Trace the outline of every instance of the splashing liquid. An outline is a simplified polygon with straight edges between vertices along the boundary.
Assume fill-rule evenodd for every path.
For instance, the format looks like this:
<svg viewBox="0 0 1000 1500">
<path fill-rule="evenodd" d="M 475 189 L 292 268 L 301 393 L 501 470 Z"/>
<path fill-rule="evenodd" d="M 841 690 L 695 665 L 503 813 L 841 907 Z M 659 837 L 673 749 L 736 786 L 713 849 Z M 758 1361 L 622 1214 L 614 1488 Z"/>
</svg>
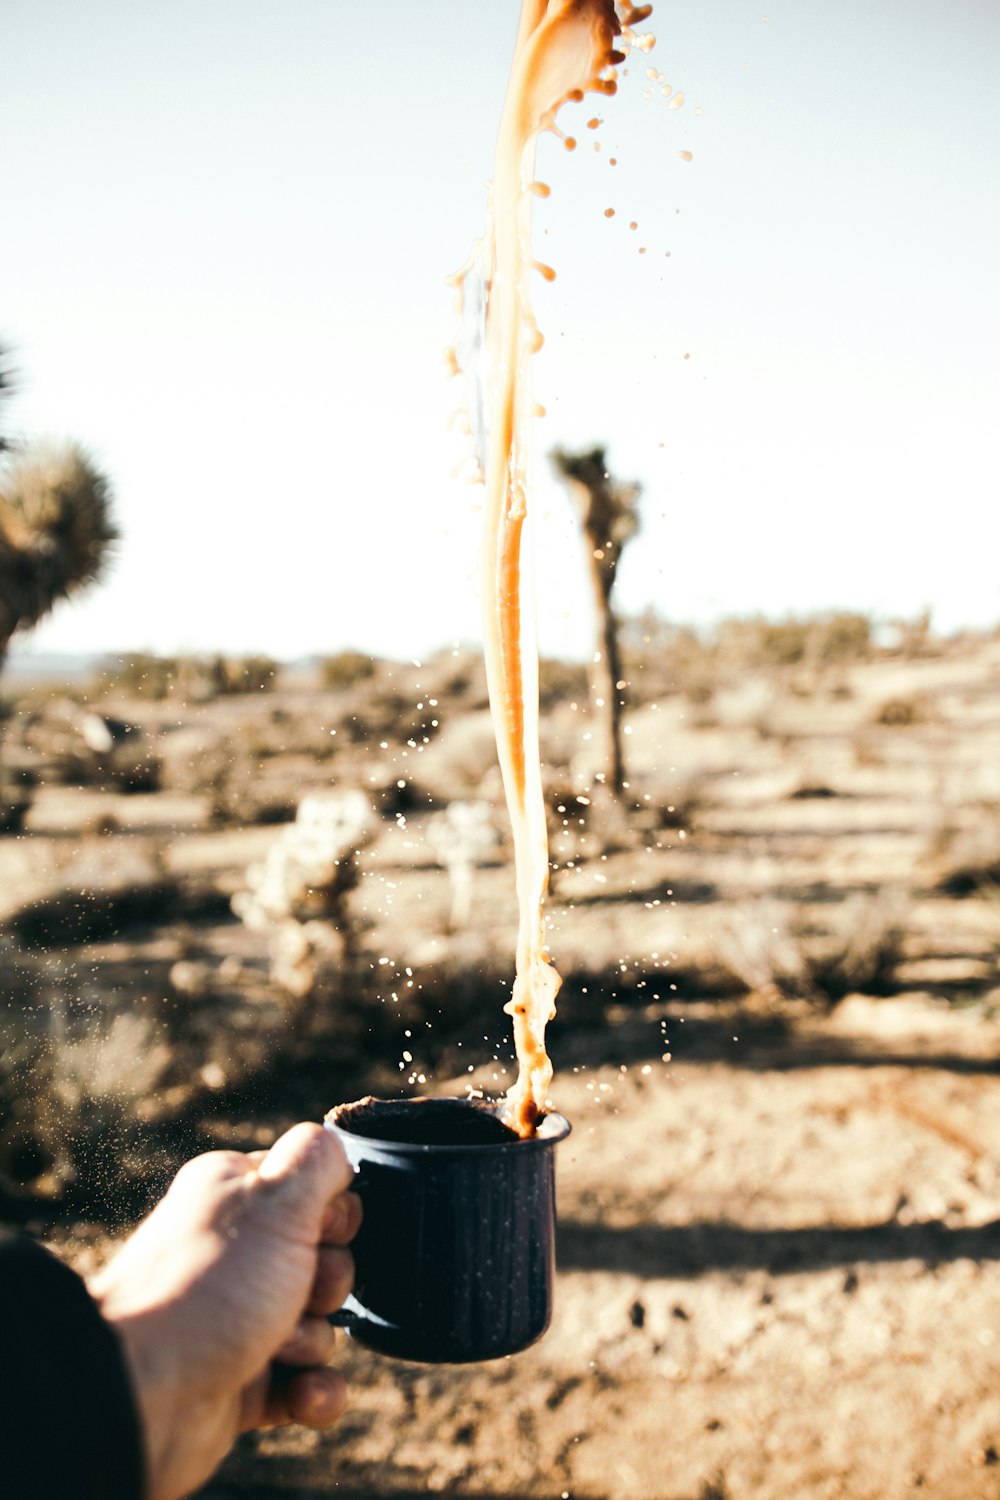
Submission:
<svg viewBox="0 0 1000 1500">
<path fill-rule="evenodd" d="M 470 377 L 470 411 L 478 438 L 478 457 L 485 491 L 483 561 L 484 637 L 487 677 L 499 759 L 513 832 L 519 920 L 513 993 L 505 1009 L 512 1016 L 519 1074 L 507 1097 L 507 1117 L 521 1136 L 531 1135 L 543 1111 L 553 1071 L 544 1040 L 561 981 L 546 951 L 542 910 L 548 883 L 549 856 L 538 738 L 538 661 L 529 591 L 523 575 L 528 565 L 525 531 L 529 516 L 528 472 L 534 405 L 530 391 L 529 358 L 543 343 L 531 306 L 531 271 L 554 275 L 531 258 L 531 209 L 533 196 L 548 196 L 548 189 L 534 180 L 536 141 L 543 130 L 556 133 L 570 150 L 576 143 L 559 130 L 555 118 L 562 104 L 593 92 L 611 96 L 616 90 L 614 67 L 626 56 L 615 48 L 619 37 L 648 50 L 651 38 L 633 38 L 631 27 L 647 17 L 652 7 L 615 6 L 614 0 L 523 0 L 512 68 L 500 122 L 486 233 L 455 280 L 467 333 L 456 363 Z"/>
</svg>

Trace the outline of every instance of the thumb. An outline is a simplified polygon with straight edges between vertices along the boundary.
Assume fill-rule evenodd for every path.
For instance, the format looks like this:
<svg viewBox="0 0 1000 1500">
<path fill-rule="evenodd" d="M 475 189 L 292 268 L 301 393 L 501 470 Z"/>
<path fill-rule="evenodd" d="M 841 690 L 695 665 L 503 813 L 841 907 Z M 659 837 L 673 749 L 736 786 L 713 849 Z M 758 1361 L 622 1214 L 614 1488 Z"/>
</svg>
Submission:
<svg viewBox="0 0 1000 1500">
<path fill-rule="evenodd" d="M 271 1185 L 288 1205 L 289 1210 L 304 1209 L 321 1213 L 332 1198 L 345 1190 L 353 1182 L 354 1172 L 339 1141 L 331 1132 L 318 1124 L 304 1122 L 294 1126 L 279 1138 L 266 1154 L 257 1170 L 258 1181 Z"/>
</svg>

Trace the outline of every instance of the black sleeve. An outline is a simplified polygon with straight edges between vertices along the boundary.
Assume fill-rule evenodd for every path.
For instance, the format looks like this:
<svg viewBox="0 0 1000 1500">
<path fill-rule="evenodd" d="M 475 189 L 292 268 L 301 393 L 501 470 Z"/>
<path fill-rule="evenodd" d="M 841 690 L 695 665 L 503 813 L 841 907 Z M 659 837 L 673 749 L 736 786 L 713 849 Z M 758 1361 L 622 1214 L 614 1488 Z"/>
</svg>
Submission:
<svg viewBox="0 0 1000 1500">
<path fill-rule="evenodd" d="M 10 1500 L 141 1500 L 144 1484 L 141 1434 L 131 1385 L 117 1337 L 101 1317 L 81 1278 L 27 1237 L 0 1228 L 0 1495 Z"/>
</svg>

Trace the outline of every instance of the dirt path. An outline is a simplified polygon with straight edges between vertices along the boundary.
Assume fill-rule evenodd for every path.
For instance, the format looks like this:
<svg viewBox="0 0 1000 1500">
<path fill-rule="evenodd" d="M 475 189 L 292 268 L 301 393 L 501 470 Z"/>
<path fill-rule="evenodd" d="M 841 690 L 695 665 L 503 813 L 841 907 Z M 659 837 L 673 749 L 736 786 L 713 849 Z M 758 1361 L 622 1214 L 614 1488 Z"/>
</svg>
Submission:
<svg viewBox="0 0 1000 1500">
<path fill-rule="evenodd" d="M 724 672 L 707 697 L 653 651 L 641 666 L 628 726 L 636 837 L 603 843 L 580 756 L 585 716 L 574 696 L 555 699 L 545 715 L 545 757 L 555 808 L 549 935 L 565 984 L 554 1034 L 555 1099 L 575 1125 L 560 1157 L 560 1274 L 555 1325 L 538 1347 L 512 1360 L 462 1370 L 396 1365 L 344 1344 L 354 1403 L 337 1435 L 248 1438 L 205 1495 L 213 1500 L 422 1495 L 598 1500 L 888 1500 L 919 1489 L 939 1500 L 1000 1500 L 1000 718 L 1000 639 L 987 637 L 820 672 Z M 462 1059 L 484 1087 L 501 1089 L 510 1040 L 500 1006 L 514 939 L 513 887 L 504 846 L 476 872 L 469 922 L 451 931 L 452 892 L 430 838 L 430 817 L 456 796 L 486 798 L 505 832 L 483 694 L 449 657 L 418 683 L 390 663 L 346 693 L 284 692 L 241 703 L 110 705 L 147 728 L 148 750 L 162 761 L 162 789 L 133 797 L 59 770 L 59 722 L 19 748 L 27 770 L 45 765 L 23 837 L 1 841 L 9 982 L 25 1000 L 26 1027 L 64 1034 L 54 1077 L 79 1091 L 79 1119 L 107 1118 L 112 1137 L 82 1136 L 121 1156 L 120 1119 L 142 1183 L 205 1143 L 265 1144 L 293 1118 L 319 1118 L 357 1067 L 359 1088 L 463 1090 Z M 268 935 L 236 924 L 227 903 L 280 831 L 253 818 L 288 817 L 305 789 L 364 788 L 382 810 L 378 840 L 361 851 L 349 912 L 366 981 L 314 997 L 328 1029 L 311 1030 L 269 980 Z M 106 1231 L 101 1200 L 79 1225 L 55 1226 L 69 1255 L 98 1254 Z M 63 925 L 46 946 L 13 919 L 44 897 Z M 74 928 L 79 892 L 116 913 L 112 933 Z M 154 1059 L 165 1048 L 164 1079 L 137 1085 L 136 1053 Z M 53 1154 L 51 1129 L 42 1118 L 34 1172 Z M 81 1056 L 101 1063 L 90 1094 L 80 1082 Z M 411 1052 L 421 1071 L 395 1072 Z"/>
<path fill-rule="evenodd" d="M 791 1496 L 886 1500 L 920 1490 L 941 1500 L 1000 1497 L 1000 1078 L 989 1053 L 997 1038 L 954 1017 L 934 1056 L 928 1055 L 919 1002 L 895 1014 L 892 1046 L 844 1036 L 845 1021 L 733 1063 L 647 1060 L 560 1078 L 558 1100 L 576 1127 L 560 1158 L 560 1271 L 555 1324 L 539 1346 L 514 1359 L 468 1369 L 408 1367 L 344 1346 L 354 1400 L 339 1434 L 326 1437 L 279 1434 L 249 1440 L 206 1494 L 212 1497 L 455 1493 L 469 1497 L 617 1497 L 628 1500 L 783 1500 Z M 878 1008 L 859 1001 L 847 1015 L 878 1030 Z M 916 1035 L 901 1031 L 900 1016 L 918 1025 Z"/>
</svg>

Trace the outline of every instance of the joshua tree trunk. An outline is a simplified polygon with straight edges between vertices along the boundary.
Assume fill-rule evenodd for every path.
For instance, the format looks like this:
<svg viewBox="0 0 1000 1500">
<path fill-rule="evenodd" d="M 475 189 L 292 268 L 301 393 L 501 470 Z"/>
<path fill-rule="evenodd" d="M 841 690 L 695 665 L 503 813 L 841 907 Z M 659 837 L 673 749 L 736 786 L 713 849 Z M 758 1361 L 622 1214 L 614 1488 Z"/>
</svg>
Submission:
<svg viewBox="0 0 1000 1500">
<path fill-rule="evenodd" d="M 617 798 L 621 796 L 626 776 L 622 742 L 622 721 L 626 690 L 622 674 L 618 636 L 618 623 L 602 581 L 592 569 L 592 581 L 597 612 L 599 645 L 590 667 L 590 695 L 596 709 L 600 709 L 605 735 L 606 783 Z"/>
<path fill-rule="evenodd" d="M 595 717 L 603 725 L 605 744 L 605 784 L 617 800 L 621 800 L 626 774 L 622 743 L 623 712 L 626 706 L 626 688 L 622 675 L 617 619 L 610 603 L 622 547 L 638 530 L 637 502 L 641 486 L 613 480 L 607 469 L 604 448 L 600 447 L 576 454 L 556 449 L 551 456 L 557 472 L 567 485 L 580 515 L 597 622 L 597 645 L 590 671 L 590 692 Z"/>
</svg>

